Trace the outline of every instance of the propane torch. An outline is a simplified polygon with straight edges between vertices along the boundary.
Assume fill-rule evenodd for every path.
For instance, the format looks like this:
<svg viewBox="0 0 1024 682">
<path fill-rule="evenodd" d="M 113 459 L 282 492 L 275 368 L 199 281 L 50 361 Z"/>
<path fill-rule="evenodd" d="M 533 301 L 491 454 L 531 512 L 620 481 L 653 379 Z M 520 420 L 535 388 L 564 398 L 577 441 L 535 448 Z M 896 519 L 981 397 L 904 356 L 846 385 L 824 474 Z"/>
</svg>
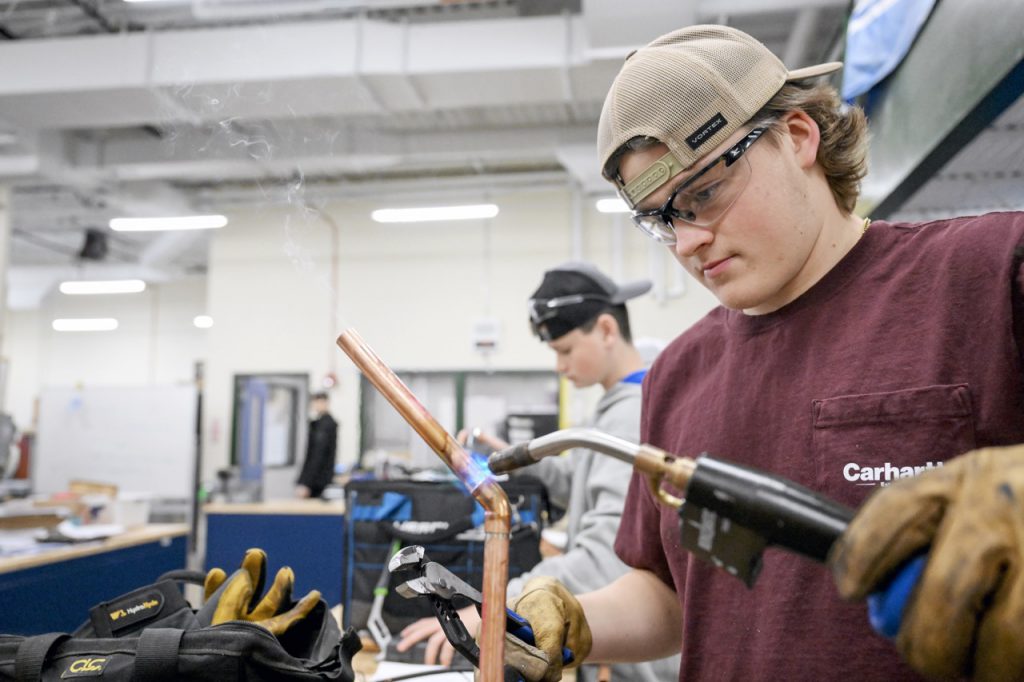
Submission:
<svg viewBox="0 0 1024 682">
<path fill-rule="evenodd" d="M 692 554 L 719 567 L 751 587 L 759 574 L 763 550 L 770 544 L 823 563 L 835 541 L 841 536 L 854 516 L 854 510 L 784 478 L 703 454 L 697 458 L 676 457 L 651 445 L 639 445 L 593 429 L 571 428 L 548 434 L 490 455 L 488 466 L 494 474 L 513 471 L 573 447 L 585 447 L 626 462 L 646 476 L 652 492 L 661 503 L 679 510 L 681 545 Z M 884 589 L 868 597 L 869 618 L 876 631 L 890 638 L 896 634 L 906 601 L 924 567 L 925 557 L 919 557 L 906 564 Z M 680 498 L 662 489 L 666 482 L 684 495 Z"/>
</svg>

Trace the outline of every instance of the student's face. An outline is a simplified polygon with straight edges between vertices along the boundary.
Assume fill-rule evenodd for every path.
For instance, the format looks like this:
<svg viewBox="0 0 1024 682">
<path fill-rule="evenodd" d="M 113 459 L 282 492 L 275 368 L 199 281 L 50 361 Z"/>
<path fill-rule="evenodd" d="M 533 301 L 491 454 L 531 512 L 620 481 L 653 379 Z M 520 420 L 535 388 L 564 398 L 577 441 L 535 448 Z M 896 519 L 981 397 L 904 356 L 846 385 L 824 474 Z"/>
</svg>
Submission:
<svg viewBox="0 0 1024 682">
<path fill-rule="evenodd" d="M 725 307 L 744 310 L 754 314 L 769 312 L 786 304 L 799 294 L 811 273 L 808 262 L 821 230 L 821 220 L 814 210 L 807 192 L 807 175 L 787 133 L 781 140 L 765 139 L 750 147 L 744 155 L 750 166 L 750 176 L 743 190 L 729 209 L 711 225 L 698 227 L 675 220 L 676 245 L 670 246 L 676 258 L 695 279 L 712 292 Z M 657 208 L 665 203 L 675 188 L 742 139 L 749 130 L 745 127 L 639 203 L 638 210 Z M 628 183 L 668 151 L 664 145 L 658 145 L 641 151 L 628 153 L 621 162 L 620 175 Z"/>
<path fill-rule="evenodd" d="M 598 325 L 588 333 L 577 328 L 547 344 L 556 354 L 556 369 L 559 374 L 566 377 L 576 388 L 584 388 L 603 382 L 605 373 L 606 345 L 603 332 Z"/>
</svg>

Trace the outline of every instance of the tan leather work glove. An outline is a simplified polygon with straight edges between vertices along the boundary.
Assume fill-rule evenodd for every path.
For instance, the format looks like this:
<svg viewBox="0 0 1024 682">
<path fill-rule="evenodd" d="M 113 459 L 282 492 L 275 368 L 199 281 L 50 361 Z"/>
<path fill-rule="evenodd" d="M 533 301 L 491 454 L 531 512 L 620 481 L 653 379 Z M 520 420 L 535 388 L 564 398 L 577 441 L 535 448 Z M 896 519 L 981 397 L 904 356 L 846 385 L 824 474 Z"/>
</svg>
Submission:
<svg viewBox="0 0 1024 682">
<path fill-rule="evenodd" d="M 536 648 L 526 646 L 506 636 L 506 662 L 520 670 L 532 682 L 539 680 L 554 682 L 562 678 L 562 648 L 567 647 L 573 651 L 574 659 L 569 668 L 578 667 L 591 652 L 592 636 L 581 605 L 565 586 L 552 577 L 534 577 L 527 582 L 521 594 L 508 602 L 510 607 L 529 622 L 534 633 Z M 541 658 L 540 653 L 546 658 L 546 672 L 540 677 L 534 676 Z"/>
<path fill-rule="evenodd" d="M 891 573 L 919 551 L 929 551 L 927 566 L 905 610 L 895 643 L 903 656 L 917 671 L 934 678 L 952 678 L 970 675 L 979 680 L 1024 680 L 1024 446 L 978 449 L 949 461 L 944 466 L 879 490 L 858 512 L 849 528 L 833 548 L 829 561 L 840 593 L 846 599 L 860 599 L 882 587 Z"/>
<path fill-rule="evenodd" d="M 204 582 L 204 597 L 207 601 L 224 584 L 210 624 L 214 625 L 232 620 L 244 620 L 263 626 L 276 636 L 282 634 L 297 622 L 308 615 L 320 600 L 320 593 L 314 589 L 296 603 L 292 604 L 292 591 L 294 584 L 294 574 L 291 568 L 283 567 L 278 571 L 270 588 L 261 600 L 266 570 L 266 553 L 260 549 L 249 549 L 244 556 L 241 567 L 229 578 L 221 568 L 214 568 L 208 572 Z"/>
</svg>

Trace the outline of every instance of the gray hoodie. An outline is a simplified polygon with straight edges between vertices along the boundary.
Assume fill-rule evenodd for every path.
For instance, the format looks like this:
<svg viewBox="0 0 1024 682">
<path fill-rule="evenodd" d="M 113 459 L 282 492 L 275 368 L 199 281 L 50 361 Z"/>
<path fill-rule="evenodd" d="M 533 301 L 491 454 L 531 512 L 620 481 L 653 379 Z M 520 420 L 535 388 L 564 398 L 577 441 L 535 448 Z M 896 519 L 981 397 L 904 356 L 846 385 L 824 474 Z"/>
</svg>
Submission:
<svg viewBox="0 0 1024 682">
<path fill-rule="evenodd" d="M 609 584 L 630 570 L 615 554 L 613 548 L 632 471 L 631 465 L 586 449 L 577 448 L 562 456 L 545 458 L 525 471 L 540 478 L 547 486 L 551 502 L 566 509 L 568 543 L 564 554 L 545 559 L 528 572 L 509 581 L 508 594 L 510 598 L 520 593 L 525 582 L 533 576 L 553 576 L 575 594 L 592 591 Z M 641 401 L 641 384 L 619 382 L 603 395 L 588 426 L 633 442 L 638 442 Z M 614 665 L 612 682 L 640 681 L 651 682 L 678 679 L 679 656 L 648 663 Z M 585 665 L 580 678 L 595 679 L 593 674 L 587 675 Z"/>
</svg>

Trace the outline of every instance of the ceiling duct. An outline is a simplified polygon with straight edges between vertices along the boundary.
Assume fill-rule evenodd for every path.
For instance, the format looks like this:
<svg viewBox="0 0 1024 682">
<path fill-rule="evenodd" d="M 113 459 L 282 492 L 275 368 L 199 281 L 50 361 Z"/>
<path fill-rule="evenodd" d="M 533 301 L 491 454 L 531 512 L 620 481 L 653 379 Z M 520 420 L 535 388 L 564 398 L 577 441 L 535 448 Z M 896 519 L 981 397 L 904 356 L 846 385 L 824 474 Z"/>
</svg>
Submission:
<svg viewBox="0 0 1024 682">
<path fill-rule="evenodd" d="M 696 13 L 695 2 L 665 2 L 661 0 L 635 0 L 625 3 L 620 0 L 583 0 L 582 6 L 587 45 L 591 54 L 611 54 L 621 60 L 634 49 L 644 45 L 667 31 L 695 23 Z"/>
<path fill-rule="evenodd" d="M 251 0 L 192 0 L 192 14 L 198 19 L 208 20 L 229 19 L 243 19 L 291 15 L 315 14 L 330 11 L 348 10 L 352 11 L 365 10 L 376 10 L 401 7 L 406 8 L 420 6 L 436 6 L 453 3 L 440 0 Z"/>
</svg>

